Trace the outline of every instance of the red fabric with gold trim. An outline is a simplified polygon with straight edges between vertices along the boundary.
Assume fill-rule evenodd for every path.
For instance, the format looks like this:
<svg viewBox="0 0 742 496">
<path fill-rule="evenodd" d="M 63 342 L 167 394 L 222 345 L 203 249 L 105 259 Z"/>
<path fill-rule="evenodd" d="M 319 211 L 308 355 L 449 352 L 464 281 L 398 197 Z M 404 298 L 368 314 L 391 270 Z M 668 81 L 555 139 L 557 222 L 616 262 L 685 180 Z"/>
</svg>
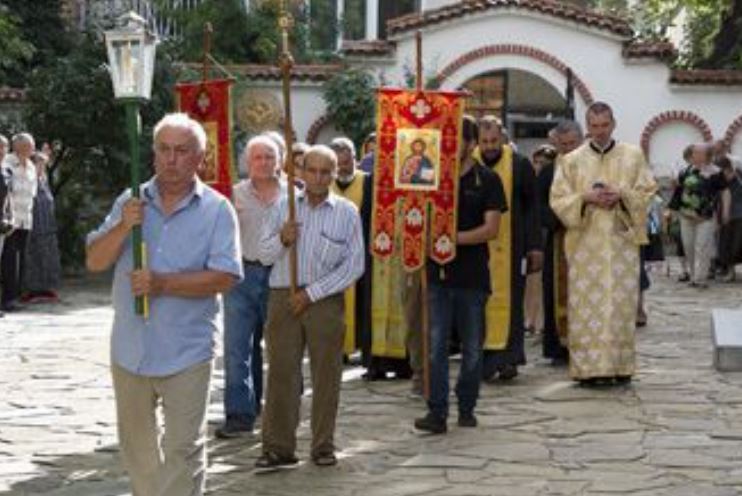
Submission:
<svg viewBox="0 0 742 496">
<path fill-rule="evenodd" d="M 383 88 L 378 91 L 376 167 L 374 173 L 374 197 L 371 240 L 371 252 L 376 257 L 387 258 L 393 255 L 397 243 L 401 243 L 404 270 L 413 271 L 424 266 L 426 255 L 440 264 L 448 263 L 455 257 L 456 215 L 458 176 L 458 156 L 464 101 L 462 92 L 417 91 Z M 403 202 L 399 211 L 404 220 L 401 234 L 394 231 L 397 202 Z M 425 235 L 429 224 L 429 240 Z"/>
<path fill-rule="evenodd" d="M 207 151 L 203 171 L 199 173 L 200 178 L 206 183 L 231 199 L 233 181 L 231 121 L 231 90 L 233 79 L 203 81 L 195 83 L 180 83 L 176 85 L 177 106 L 179 111 L 186 113 L 202 124 L 207 135 Z"/>
</svg>

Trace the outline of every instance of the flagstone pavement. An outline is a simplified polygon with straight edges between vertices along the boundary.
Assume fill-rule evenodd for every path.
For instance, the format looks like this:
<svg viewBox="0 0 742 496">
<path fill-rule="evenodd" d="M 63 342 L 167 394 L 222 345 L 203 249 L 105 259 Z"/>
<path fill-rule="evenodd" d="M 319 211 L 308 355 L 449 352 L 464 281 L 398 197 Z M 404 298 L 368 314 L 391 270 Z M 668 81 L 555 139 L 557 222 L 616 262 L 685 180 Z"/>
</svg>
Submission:
<svg viewBox="0 0 742 496">
<path fill-rule="evenodd" d="M 512 385 L 484 385 L 477 411 L 481 426 L 463 430 L 451 422 L 447 436 L 420 435 L 412 429 L 412 420 L 424 412 L 423 402 L 408 397 L 409 382 L 362 382 L 359 368 L 349 367 L 344 375 L 337 434 L 341 462 L 334 468 L 318 468 L 306 462 L 294 470 L 257 475 L 252 468 L 259 451 L 259 436 L 226 442 L 213 439 L 213 430 L 221 418 L 222 374 L 220 359 L 213 382 L 209 419 L 210 425 L 208 493 L 213 495 L 398 496 L 551 495 L 722 496 L 742 494 L 742 373 L 718 373 L 711 368 L 710 308 L 742 306 L 742 284 L 717 284 L 703 292 L 678 284 L 662 273 L 656 274 L 648 298 L 650 325 L 638 331 L 639 372 L 632 386 L 588 391 L 567 380 L 565 370 L 551 367 L 540 356 L 539 338 L 529 338 L 529 363 Z M 39 305 L 0 320 L 0 495 L 104 496 L 128 494 L 126 477 L 119 463 L 113 399 L 108 366 L 108 336 L 112 315 L 107 285 L 100 280 L 68 281 L 61 305 Z M 307 459 L 308 429 L 305 410 L 299 433 L 300 458 Z"/>
</svg>

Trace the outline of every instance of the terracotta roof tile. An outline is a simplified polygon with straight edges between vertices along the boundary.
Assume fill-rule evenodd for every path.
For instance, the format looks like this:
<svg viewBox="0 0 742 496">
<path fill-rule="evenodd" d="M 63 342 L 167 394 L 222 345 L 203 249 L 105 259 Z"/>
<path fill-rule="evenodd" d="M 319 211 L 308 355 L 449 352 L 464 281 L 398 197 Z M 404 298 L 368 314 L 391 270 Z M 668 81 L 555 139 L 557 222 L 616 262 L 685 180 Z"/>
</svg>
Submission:
<svg viewBox="0 0 742 496">
<path fill-rule="evenodd" d="M 742 70 L 718 70 L 696 69 L 676 69 L 671 71 L 670 82 L 674 84 L 683 85 L 705 85 L 728 86 L 742 86 Z"/>
<path fill-rule="evenodd" d="M 412 29 L 416 29 L 436 24 L 468 15 L 498 9 L 522 9 L 547 15 L 608 31 L 621 36 L 633 36 L 633 30 L 627 19 L 616 16 L 583 9 L 572 5 L 562 3 L 555 0 L 464 0 L 458 3 L 419 13 L 411 14 L 388 21 L 387 26 L 390 36 Z"/>
<path fill-rule="evenodd" d="M 324 81 L 330 78 L 334 74 L 342 70 L 343 66 L 339 64 L 310 64 L 304 65 L 298 64 L 293 66 L 291 74 L 293 81 Z M 279 80 L 282 76 L 280 68 L 276 65 L 264 64 L 245 64 L 243 65 L 232 65 L 228 66 L 229 70 L 236 75 L 240 75 L 250 79 L 258 79 Z"/>
<path fill-rule="evenodd" d="M 344 55 L 357 56 L 388 56 L 392 54 L 396 46 L 394 42 L 383 40 L 369 40 L 351 41 L 347 40 L 342 43 L 341 51 Z"/>
<path fill-rule="evenodd" d="M 625 44 L 622 52 L 624 57 L 629 58 L 654 58 L 665 61 L 672 61 L 677 57 L 678 53 L 673 43 L 666 41 L 640 41 L 634 40 Z"/>
</svg>

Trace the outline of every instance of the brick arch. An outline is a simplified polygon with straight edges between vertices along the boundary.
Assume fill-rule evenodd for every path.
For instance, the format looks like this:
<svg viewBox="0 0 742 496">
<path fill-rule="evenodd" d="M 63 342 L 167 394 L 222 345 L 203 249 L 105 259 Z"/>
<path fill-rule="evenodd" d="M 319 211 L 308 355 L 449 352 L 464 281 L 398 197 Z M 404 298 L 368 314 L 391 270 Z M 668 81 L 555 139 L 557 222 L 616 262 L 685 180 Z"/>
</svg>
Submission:
<svg viewBox="0 0 742 496">
<path fill-rule="evenodd" d="M 316 144 L 316 141 L 323 127 L 330 123 L 331 120 L 328 114 L 324 114 L 315 120 L 307 131 L 306 140 L 308 144 L 312 145 Z"/>
<path fill-rule="evenodd" d="M 507 55 L 514 55 L 533 59 L 555 69 L 566 78 L 569 66 L 555 56 L 536 48 L 525 45 L 515 44 L 498 44 L 484 46 L 466 53 L 462 55 L 449 64 L 437 74 L 436 81 L 439 86 L 461 68 L 478 60 L 486 58 Z M 572 71 L 575 89 L 587 106 L 593 103 L 594 99 L 589 89 L 583 80 Z"/>
<path fill-rule="evenodd" d="M 731 148 L 735 137 L 742 129 L 742 114 L 738 117 L 732 122 L 725 133 L 724 137 L 724 141 L 727 148 Z"/>
<path fill-rule="evenodd" d="M 690 111 L 674 110 L 660 113 L 649 121 L 641 135 L 641 148 L 648 157 L 651 137 L 660 127 L 670 122 L 685 122 L 700 131 L 705 141 L 709 142 L 713 140 L 713 135 L 711 129 L 705 120 L 696 114 Z"/>
</svg>

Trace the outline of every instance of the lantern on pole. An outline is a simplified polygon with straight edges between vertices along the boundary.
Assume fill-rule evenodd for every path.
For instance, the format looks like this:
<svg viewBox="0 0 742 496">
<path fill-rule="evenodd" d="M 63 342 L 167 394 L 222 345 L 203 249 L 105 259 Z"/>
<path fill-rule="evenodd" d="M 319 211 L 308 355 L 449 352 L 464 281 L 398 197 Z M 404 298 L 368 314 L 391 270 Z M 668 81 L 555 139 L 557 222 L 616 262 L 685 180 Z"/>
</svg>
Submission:
<svg viewBox="0 0 742 496">
<path fill-rule="evenodd" d="M 138 107 L 145 101 L 150 99 L 152 86 L 157 39 L 156 35 L 147 29 L 146 20 L 132 11 L 118 18 L 115 29 L 105 31 L 105 38 L 110 72 L 116 101 L 124 105 L 126 113 L 126 125 L 130 148 L 130 181 L 132 197 L 139 198 L 140 176 L 140 152 L 139 143 L 141 131 L 141 122 Z M 146 263 L 146 251 L 142 238 L 141 226 L 135 226 L 132 232 L 132 244 L 134 268 L 140 270 Z M 147 317 L 148 311 L 147 299 L 143 297 L 136 297 L 135 310 L 137 314 Z"/>
</svg>

